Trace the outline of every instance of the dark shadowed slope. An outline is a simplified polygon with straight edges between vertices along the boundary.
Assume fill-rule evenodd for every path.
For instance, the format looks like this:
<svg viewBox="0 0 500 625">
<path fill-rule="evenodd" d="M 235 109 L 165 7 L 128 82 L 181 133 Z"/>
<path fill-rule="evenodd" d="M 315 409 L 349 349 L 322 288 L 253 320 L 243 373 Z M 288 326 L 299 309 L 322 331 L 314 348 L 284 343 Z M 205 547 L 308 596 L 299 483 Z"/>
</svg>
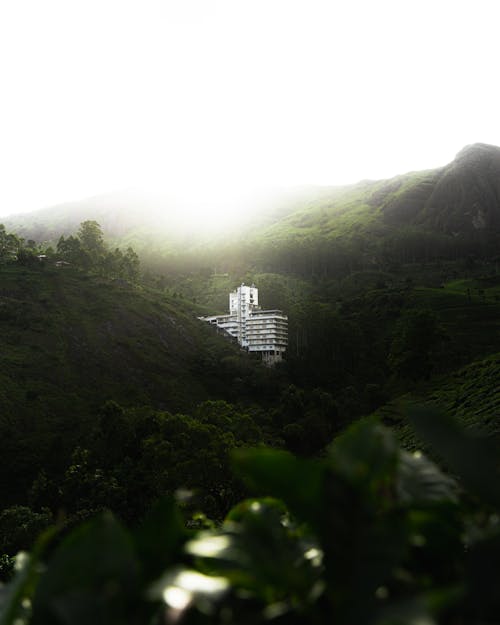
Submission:
<svg viewBox="0 0 500 625">
<path fill-rule="evenodd" d="M 383 205 L 384 216 L 389 223 L 410 223 L 424 226 L 447 234 L 468 233 L 489 229 L 498 230 L 500 226 L 500 149 L 494 146 L 482 144 L 474 144 L 465 148 L 456 156 L 455 160 L 444 168 L 432 171 L 420 177 L 416 176 L 414 181 L 401 179 L 400 189 L 393 193 Z"/>
<path fill-rule="evenodd" d="M 146 404 L 173 411 L 188 410 L 201 400 L 213 397 L 228 397 L 233 387 L 231 376 L 242 374 L 237 364 L 241 356 L 235 347 L 213 333 L 209 327 L 196 319 L 195 312 L 179 302 L 121 281 L 104 280 L 69 269 L 28 270 L 14 266 L 2 266 L 0 270 L 0 392 L 3 418 L 26 414 L 38 419 L 65 414 L 70 421 L 87 414 L 110 398 L 126 405 Z M 232 367 L 224 368 L 224 358 L 233 360 Z"/>
</svg>

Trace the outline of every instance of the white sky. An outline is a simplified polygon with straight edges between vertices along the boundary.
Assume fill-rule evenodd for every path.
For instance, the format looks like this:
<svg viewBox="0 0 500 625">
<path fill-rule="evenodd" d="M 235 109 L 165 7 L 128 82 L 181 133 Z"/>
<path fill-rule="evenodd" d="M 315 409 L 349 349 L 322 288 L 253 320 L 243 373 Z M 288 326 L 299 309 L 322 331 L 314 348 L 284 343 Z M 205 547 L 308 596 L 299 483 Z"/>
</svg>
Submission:
<svg viewBox="0 0 500 625">
<path fill-rule="evenodd" d="M 464 145 L 479 141 L 500 145 L 500 98 L 497 0 L 338 0 L 0 0 L 0 216 L 130 187 L 183 189 L 194 202 L 200 196 L 230 197 L 238 188 L 306 184 L 340 184 L 438 166 L 449 162 Z"/>
</svg>

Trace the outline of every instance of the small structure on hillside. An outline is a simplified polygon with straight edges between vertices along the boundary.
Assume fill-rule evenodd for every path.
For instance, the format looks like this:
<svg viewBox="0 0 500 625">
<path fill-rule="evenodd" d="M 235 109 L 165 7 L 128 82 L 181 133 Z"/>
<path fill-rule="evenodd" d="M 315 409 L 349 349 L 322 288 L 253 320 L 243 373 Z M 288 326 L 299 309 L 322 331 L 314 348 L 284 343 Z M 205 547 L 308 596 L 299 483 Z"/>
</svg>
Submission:
<svg viewBox="0 0 500 625">
<path fill-rule="evenodd" d="M 215 326 L 230 338 L 236 339 L 239 344 L 250 352 L 258 352 L 266 365 L 271 366 L 282 360 L 288 344 L 288 317 L 280 310 L 262 310 L 259 305 L 258 298 L 258 290 L 255 285 L 249 286 L 242 284 L 237 289 L 229 294 L 229 314 L 200 317 L 198 318 Z"/>
</svg>

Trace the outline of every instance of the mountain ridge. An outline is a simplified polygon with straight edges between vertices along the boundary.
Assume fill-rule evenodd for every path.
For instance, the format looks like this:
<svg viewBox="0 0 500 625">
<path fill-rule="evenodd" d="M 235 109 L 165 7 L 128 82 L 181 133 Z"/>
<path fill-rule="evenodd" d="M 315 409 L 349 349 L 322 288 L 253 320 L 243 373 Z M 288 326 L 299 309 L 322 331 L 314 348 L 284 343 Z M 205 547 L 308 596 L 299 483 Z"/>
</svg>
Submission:
<svg viewBox="0 0 500 625">
<path fill-rule="evenodd" d="M 259 206 L 255 217 L 249 218 L 231 233 L 231 239 L 252 241 L 303 237 L 334 237 L 355 234 L 385 237 L 401 229 L 410 227 L 452 239 L 458 235 L 467 239 L 491 234 L 497 236 L 500 232 L 500 147 L 476 142 L 461 149 L 452 162 L 439 168 L 405 173 L 386 180 L 365 180 L 346 186 L 304 186 L 293 192 L 279 193 Z M 221 232 L 195 234 L 186 223 L 182 228 L 176 226 L 174 216 L 182 213 L 182 206 L 177 206 L 172 198 L 160 201 L 153 196 L 144 199 L 137 193 L 124 192 L 96 196 L 87 200 L 42 209 L 33 213 L 13 216 L 3 220 L 6 226 L 26 239 L 54 242 L 61 235 L 71 234 L 84 219 L 96 219 L 115 245 L 130 245 L 149 254 L 184 253 L 201 245 L 209 248 L 225 243 Z"/>
</svg>

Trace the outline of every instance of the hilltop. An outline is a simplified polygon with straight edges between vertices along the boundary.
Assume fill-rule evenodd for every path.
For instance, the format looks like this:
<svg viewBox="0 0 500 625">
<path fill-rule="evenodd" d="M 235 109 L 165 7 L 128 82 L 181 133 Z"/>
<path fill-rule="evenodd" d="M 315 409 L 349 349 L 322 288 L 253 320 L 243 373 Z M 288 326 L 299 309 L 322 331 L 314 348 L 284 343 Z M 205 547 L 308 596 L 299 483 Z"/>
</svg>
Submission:
<svg viewBox="0 0 500 625">
<path fill-rule="evenodd" d="M 483 144 L 473 144 L 461 150 L 452 163 L 443 168 L 425 173 L 413 179 L 409 176 L 396 179 L 380 190 L 381 194 L 386 196 L 381 205 L 384 218 L 388 223 L 423 226 L 449 235 L 468 234 L 487 230 L 498 232 L 500 228 L 500 149 L 494 146 Z"/>
<path fill-rule="evenodd" d="M 243 258 L 241 265 L 258 267 L 265 270 L 315 274 L 386 266 L 391 263 L 402 263 L 444 258 L 454 259 L 471 255 L 482 257 L 495 255 L 500 232 L 500 147 L 478 143 L 463 148 L 451 163 L 437 169 L 406 173 L 387 180 L 368 180 L 342 187 L 308 187 L 270 192 L 267 196 L 250 196 L 231 206 L 230 217 L 222 218 L 219 206 L 204 205 L 205 212 L 214 214 L 209 227 L 190 218 L 188 207 L 173 197 L 139 193 L 135 191 L 112 193 L 4 219 L 5 226 L 26 239 L 55 242 L 59 236 L 71 233 L 82 220 L 91 219 L 98 221 L 105 231 L 109 242 L 123 247 L 132 245 L 150 267 L 161 268 L 162 259 L 176 260 L 190 257 L 195 266 L 202 254 L 204 264 L 226 270 Z M 303 267 L 306 256 L 309 260 L 307 271 Z"/>
<path fill-rule="evenodd" d="M 248 196 L 235 199 L 230 211 L 218 224 L 218 218 L 222 210 L 216 200 L 201 200 L 201 206 L 193 206 L 193 202 L 167 193 L 156 193 L 135 189 L 107 193 L 84 199 L 47 207 L 32 212 L 6 216 L 0 220 L 9 231 L 13 231 L 26 240 L 31 239 L 41 243 L 55 243 L 61 235 L 68 236 L 76 230 L 81 222 L 89 219 L 97 221 L 106 233 L 107 241 L 120 246 L 132 246 L 143 253 L 160 255 L 181 250 L 198 250 L 200 245 L 207 246 L 223 241 L 229 231 L 234 237 L 241 228 L 270 225 L 295 208 L 301 197 L 308 197 L 312 190 L 305 188 L 299 191 L 268 190 L 260 192 L 249 192 Z M 193 216 L 194 207 L 214 216 L 209 227 L 206 219 L 199 224 Z"/>
<path fill-rule="evenodd" d="M 267 229 L 259 233 L 261 237 L 283 241 L 292 238 L 296 240 L 318 239 L 336 241 L 343 237 L 359 243 L 363 238 L 362 254 L 380 256 L 380 247 L 393 248 L 397 237 L 402 237 L 416 252 L 418 247 L 435 247 L 437 256 L 448 253 L 452 247 L 467 244 L 479 252 L 479 242 L 489 237 L 498 237 L 500 229 L 500 147 L 482 144 L 475 144 L 462 149 L 453 161 L 442 168 L 399 175 L 389 180 L 361 182 L 335 191 L 327 191 L 308 202 Z M 420 250 L 420 256 L 424 256 L 424 250 Z"/>
</svg>

